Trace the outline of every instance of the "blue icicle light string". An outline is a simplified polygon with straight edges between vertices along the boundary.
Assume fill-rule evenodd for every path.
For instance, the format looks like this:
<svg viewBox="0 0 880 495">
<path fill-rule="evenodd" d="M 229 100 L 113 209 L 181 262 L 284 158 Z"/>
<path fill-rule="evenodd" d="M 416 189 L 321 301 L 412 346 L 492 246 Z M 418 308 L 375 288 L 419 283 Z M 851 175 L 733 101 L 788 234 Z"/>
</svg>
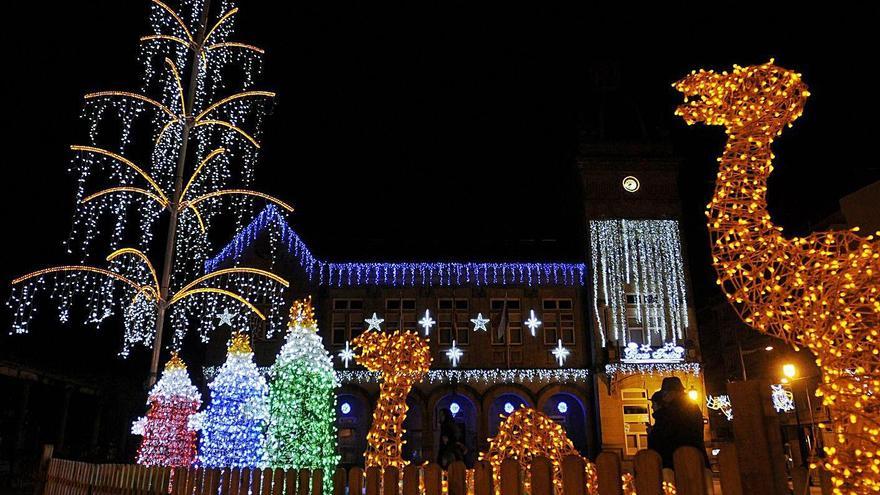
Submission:
<svg viewBox="0 0 880 495">
<path fill-rule="evenodd" d="M 216 255 L 205 262 L 204 270 L 210 272 L 227 262 L 237 262 L 263 231 L 273 225 L 279 230 L 281 243 L 303 268 L 310 280 L 321 285 L 334 287 L 375 285 L 394 286 L 526 285 L 531 286 L 546 285 L 583 286 L 587 266 L 582 263 L 540 262 L 515 262 L 511 263 L 479 262 L 326 262 L 316 258 L 274 205 L 268 205 L 223 248 Z"/>
</svg>

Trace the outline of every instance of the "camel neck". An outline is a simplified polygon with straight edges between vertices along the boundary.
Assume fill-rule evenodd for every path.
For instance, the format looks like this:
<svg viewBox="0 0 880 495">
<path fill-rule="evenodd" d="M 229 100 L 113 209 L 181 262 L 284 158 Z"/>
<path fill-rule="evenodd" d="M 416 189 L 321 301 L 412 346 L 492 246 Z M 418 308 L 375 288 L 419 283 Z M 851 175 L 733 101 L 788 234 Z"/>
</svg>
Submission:
<svg viewBox="0 0 880 495">
<path fill-rule="evenodd" d="M 713 227 L 713 220 L 721 220 L 727 218 L 741 225 L 750 225 L 754 232 L 762 235 L 777 230 L 770 220 L 770 214 L 766 209 L 767 180 L 772 170 L 773 155 L 765 136 L 758 138 L 749 136 L 743 133 L 738 135 L 732 134 L 720 159 L 719 170 L 712 204 L 710 206 L 710 231 Z M 722 221 L 718 228 L 725 228 L 723 224 L 728 223 Z"/>
</svg>

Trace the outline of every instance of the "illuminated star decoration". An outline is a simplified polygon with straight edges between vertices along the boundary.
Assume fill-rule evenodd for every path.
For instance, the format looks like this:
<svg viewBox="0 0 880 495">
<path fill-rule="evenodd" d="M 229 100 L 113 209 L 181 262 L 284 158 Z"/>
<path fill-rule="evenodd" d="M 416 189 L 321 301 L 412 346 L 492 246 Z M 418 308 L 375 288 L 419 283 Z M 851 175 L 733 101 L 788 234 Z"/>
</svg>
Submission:
<svg viewBox="0 0 880 495">
<path fill-rule="evenodd" d="M 379 325 L 385 321 L 385 320 L 377 317 L 377 314 L 374 312 L 371 318 L 363 320 L 368 324 L 367 331 L 374 330 L 381 330 Z"/>
<path fill-rule="evenodd" d="M 456 344 L 456 340 L 453 340 L 452 345 L 450 349 L 446 351 L 446 356 L 451 362 L 453 367 L 457 367 L 458 363 L 460 359 L 463 355 L 463 351 L 459 348 L 458 348 Z"/>
<path fill-rule="evenodd" d="M 552 353 L 557 360 L 560 367 L 564 365 L 565 360 L 571 352 L 563 346 L 561 338 L 560 340 L 559 338 L 557 346 L 552 352 Z"/>
<path fill-rule="evenodd" d="M 419 324 L 424 328 L 426 336 L 430 334 L 431 327 L 435 324 L 435 320 L 432 318 L 430 316 L 429 310 L 426 310 L 423 318 L 419 320 Z"/>
<path fill-rule="evenodd" d="M 537 327 L 543 323 L 537 319 L 536 315 L 534 310 L 530 310 L 530 317 L 525 323 L 530 330 L 532 336 L 535 336 Z"/>
<path fill-rule="evenodd" d="M 470 320 L 474 325 L 474 331 L 487 331 L 486 325 L 491 321 L 487 318 L 483 318 L 482 314 L 478 312 L 477 318 L 471 319 Z"/>
<path fill-rule="evenodd" d="M 348 368 L 350 362 L 355 356 L 354 352 L 350 348 L 349 341 L 345 341 L 345 348 L 338 353 L 339 358 L 343 361 L 346 369 Z"/>
<path fill-rule="evenodd" d="M 225 324 L 231 327 L 233 326 L 232 322 L 232 318 L 234 314 L 229 312 L 228 308 L 224 308 L 223 312 L 216 315 L 220 320 L 218 325 L 222 325 Z"/>
</svg>

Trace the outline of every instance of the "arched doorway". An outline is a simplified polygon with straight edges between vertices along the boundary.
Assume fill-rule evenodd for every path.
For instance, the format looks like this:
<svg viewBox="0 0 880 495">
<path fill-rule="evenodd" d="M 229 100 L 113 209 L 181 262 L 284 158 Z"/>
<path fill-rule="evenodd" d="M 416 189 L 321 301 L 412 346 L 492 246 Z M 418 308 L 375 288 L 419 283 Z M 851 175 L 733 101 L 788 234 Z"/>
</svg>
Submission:
<svg viewBox="0 0 880 495">
<path fill-rule="evenodd" d="M 439 399 L 436 403 L 433 416 L 432 427 L 434 434 L 433 462 L 437 460 L 440 444 L 440 427 L 442 419 L 441 411 L 448 411 L 452 416 L 459 429 L 461 437 L 466 449 L 465 456 L 465 463 L 471 467 L 476 458 L 476 443 L 478 412 L 477 406 L 470 397 L 452 392 Z"/>
<path fill-rule="evenodd" d="M 425 410 L 423 401 L 411 394 L 406 400 L 407 404 L 409 408 L 405 419 L 403 425 L 405 432 L 403 436 L 405 442 L 402 449 L 402 455 L 403 459 L 420 465 L 424 460 L 424 444 L 423 440 L 425 420 Z"/>
<path fill-rule="evenodd" d="M 488 413 L 488 436 L 491 438 L 497 435 L 501 421 L 517 409 L 531 406 L 531 401 L 523 396 L 513 392 L 505 392 L 498 395 L 494 398 L 489 406 Z"/>
<path fill-rule="evenodd" d="M 337 396 L 336 414 L 338 418 L 336 422 L 338 441 L 338 449 L 341 457 L 340 464 L 347 467 L 358 465 L 362 466 L 364 462 L 364 453 L 367 447 L 366 436 L 372 421 L 371 410 L 365 397 L 355 393 L 341 392 Z"/>
<path fill-rule="evenodd" d="M 562 426 L 578 451 L 584 456 L 587 452 L 586 411 L 582 400 L 578 397 L 570 393 L 564 392 L 560 392 L 552 395 L 545 401 L 542 409 L 544 413 Z"/>
</svg>

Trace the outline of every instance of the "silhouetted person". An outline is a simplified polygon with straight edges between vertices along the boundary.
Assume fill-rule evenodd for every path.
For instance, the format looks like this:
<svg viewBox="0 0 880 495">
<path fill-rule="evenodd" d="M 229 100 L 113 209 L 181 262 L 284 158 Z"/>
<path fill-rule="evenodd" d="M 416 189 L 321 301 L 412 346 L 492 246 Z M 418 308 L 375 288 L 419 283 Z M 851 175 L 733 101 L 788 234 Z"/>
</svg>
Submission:
<svg viewBox="0 0 880 495">
<path fill-rule="evenodd" d="M 653 415 L 655 422 L 648 435 L 648 448 L 654 450 L 661 456 L 664 468 L 673 469 L 673 454 L 679 447 L 690 446 L 699 450 L 703 455 L 707 468 L 708 462 L 703 435 L 703 420 L 701 410 L 688 396 L 680 379 L 676 377 L 665 377 L 662 383 L 661 390 L 655 393 L 651 398 L 654 410 Z"/>
<path fill-rule="evenodd" d="M 453 461 L 463 461 L 464 457 L 464 452 L 459 428 L 448 408 L 441 410 L 440 439 L 440 446 L 438 454 L 438 463 L 444 471 Z"/>
</svg>

